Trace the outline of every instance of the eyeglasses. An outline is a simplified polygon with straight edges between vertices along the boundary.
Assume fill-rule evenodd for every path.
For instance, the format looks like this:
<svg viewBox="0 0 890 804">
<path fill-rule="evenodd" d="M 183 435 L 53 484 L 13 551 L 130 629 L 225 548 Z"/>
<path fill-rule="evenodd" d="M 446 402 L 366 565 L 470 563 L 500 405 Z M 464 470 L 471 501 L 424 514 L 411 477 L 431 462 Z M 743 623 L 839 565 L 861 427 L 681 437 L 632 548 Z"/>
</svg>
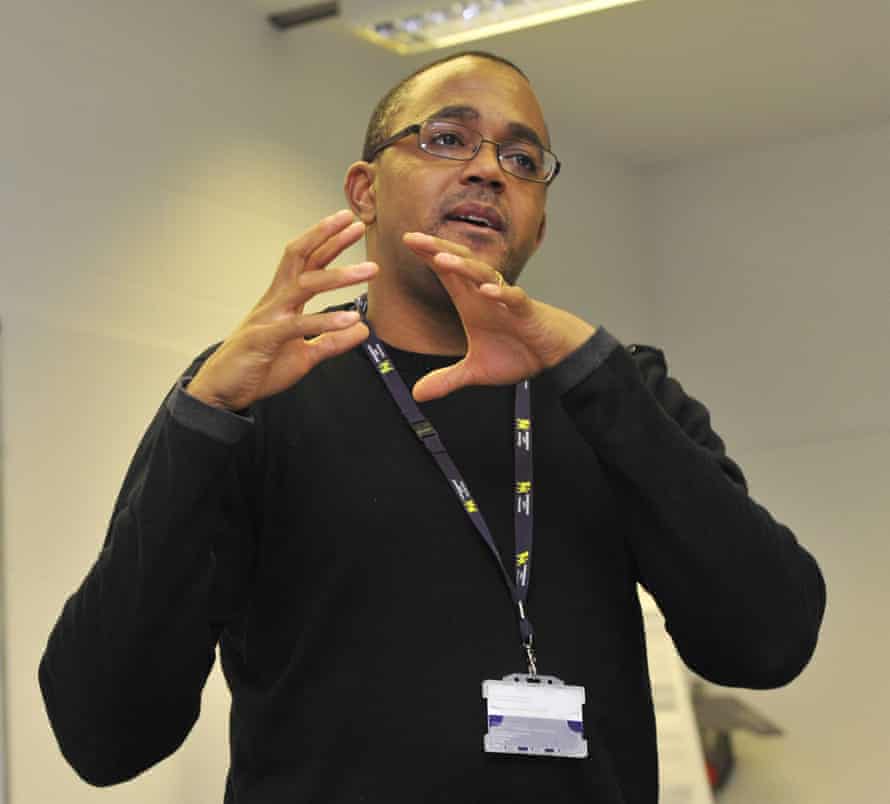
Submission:
<svg viewBox="0 0 890 804">
<path fill-rule="evenodd" d="M 559 172 L 561 166 L 555 154 L 539 145 L 525 140 L 513 140 L 501 143 L 483 138 L 480 132 L 460 124 L 443 119 L 431 119 L 404 128 L 383 141 L 373 152 L 371 162 L 384 149 L 411 134 L 417 134 L 419 148 L 433 156 L 462 161 L 472 160 L 478 153 L 483 143 L 487 142 L 495 145 L 499 164 L 504 171 L 520 179 L 540 183 L 549 184 Z"/>
</svg>

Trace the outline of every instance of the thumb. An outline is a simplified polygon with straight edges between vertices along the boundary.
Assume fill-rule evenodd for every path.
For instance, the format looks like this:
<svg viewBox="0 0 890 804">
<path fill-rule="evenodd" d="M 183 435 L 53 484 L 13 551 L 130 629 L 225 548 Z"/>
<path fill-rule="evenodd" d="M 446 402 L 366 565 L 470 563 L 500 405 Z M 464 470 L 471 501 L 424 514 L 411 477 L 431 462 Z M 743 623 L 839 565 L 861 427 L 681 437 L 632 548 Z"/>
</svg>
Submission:
<svg viewBox="0 0 890 804">
<path fill-rule="evenodd" d="M 423 376 L 414 386 L 412 390 L 412 395 L 417 402 L 424 402 L 443 397 L 471 383 L 470 373 L 467 369 L 465 359 L 452 366 L 438 369 Z"/>
</svg>

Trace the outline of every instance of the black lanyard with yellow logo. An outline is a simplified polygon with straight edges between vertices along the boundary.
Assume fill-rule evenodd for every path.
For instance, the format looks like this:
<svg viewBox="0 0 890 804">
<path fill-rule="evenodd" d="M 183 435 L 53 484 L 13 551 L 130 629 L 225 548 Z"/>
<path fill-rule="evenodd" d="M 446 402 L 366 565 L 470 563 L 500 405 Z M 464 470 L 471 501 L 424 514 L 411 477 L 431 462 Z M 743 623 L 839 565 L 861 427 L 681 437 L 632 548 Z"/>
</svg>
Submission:
<svg viewBox="0 0 890 804">
<path fill-rule="evenodd" d="M 363 295 L 354 302 L 370 332 L 363 348 L 407 422 L 434 459 L 475 527 L 494 556 L 517 610 L 521 641 L 527 655 L 529 672 L 533 676 L 538 675 L 533 644 L 533 630 L 526 611 L 531 572 L 533 532 L 532 487 L 532 433 L 530 384 L 528 380 L 521 381 L 515 387 L 514 449 L 515 499 L 514 519 L 515 539 L 515 577 L 511 579 L 485 520 L 467 485 L 447 451 L 436 430 L 420 409 L 367 319 L 367 296 Z"/>
</svg>

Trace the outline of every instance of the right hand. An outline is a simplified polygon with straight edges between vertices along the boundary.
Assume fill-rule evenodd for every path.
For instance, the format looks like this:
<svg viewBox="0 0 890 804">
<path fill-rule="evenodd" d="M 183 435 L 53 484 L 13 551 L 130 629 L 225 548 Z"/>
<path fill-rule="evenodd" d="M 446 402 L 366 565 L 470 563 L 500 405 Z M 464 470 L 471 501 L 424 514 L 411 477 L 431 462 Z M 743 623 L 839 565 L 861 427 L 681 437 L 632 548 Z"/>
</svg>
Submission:
<svg viewBox="0 0 890 804">
<path fill-rule="evenodd" d="M 357 242 L 365 234 L 362 222 L 354 222 L 350 210 L 342 210 L 321 221 L 287 246 L 270 287 L 244 320 L 202 366 L 187 387 L 187 393 L 208 404 L 235 411 L 245 409 L 255 401 L 279 392 L 293 385 L 321 361 L 348 351 L 368 338 L 368 330 L 356 313 L 345 311 L 303 315 L 304 305 L 318 293 L 361 283 L 374 277 L 380 268 L 372 262 L 322 270 L 345 249 Z"/>
</svg>

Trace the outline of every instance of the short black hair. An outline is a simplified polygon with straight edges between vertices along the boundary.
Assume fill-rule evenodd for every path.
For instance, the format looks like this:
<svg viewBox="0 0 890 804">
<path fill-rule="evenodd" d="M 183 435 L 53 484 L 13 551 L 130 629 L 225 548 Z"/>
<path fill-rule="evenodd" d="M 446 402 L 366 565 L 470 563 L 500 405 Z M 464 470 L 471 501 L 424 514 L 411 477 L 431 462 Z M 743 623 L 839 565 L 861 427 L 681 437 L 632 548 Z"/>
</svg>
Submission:
<svg viewBox="0 0 890 804">
<path fill-rule="evenodd" d="M 514 70 L 527 80 L 528 76 L 514 63 L 504 58 L 485 51 L 463 51 L 437 60 L 419 68 L 390 89 L 381 99 L 374 108 L 366 131 L 361 159 L 367 162 L 372 161 L 375 152 L 380 143 L 384 141 L 388 135 L 388 129 L 395 112 L 406 95 L 413 80 L 430 69 L 460 58 L 471 57 L 485 59 L 499 63 Z"/>
</svg>

